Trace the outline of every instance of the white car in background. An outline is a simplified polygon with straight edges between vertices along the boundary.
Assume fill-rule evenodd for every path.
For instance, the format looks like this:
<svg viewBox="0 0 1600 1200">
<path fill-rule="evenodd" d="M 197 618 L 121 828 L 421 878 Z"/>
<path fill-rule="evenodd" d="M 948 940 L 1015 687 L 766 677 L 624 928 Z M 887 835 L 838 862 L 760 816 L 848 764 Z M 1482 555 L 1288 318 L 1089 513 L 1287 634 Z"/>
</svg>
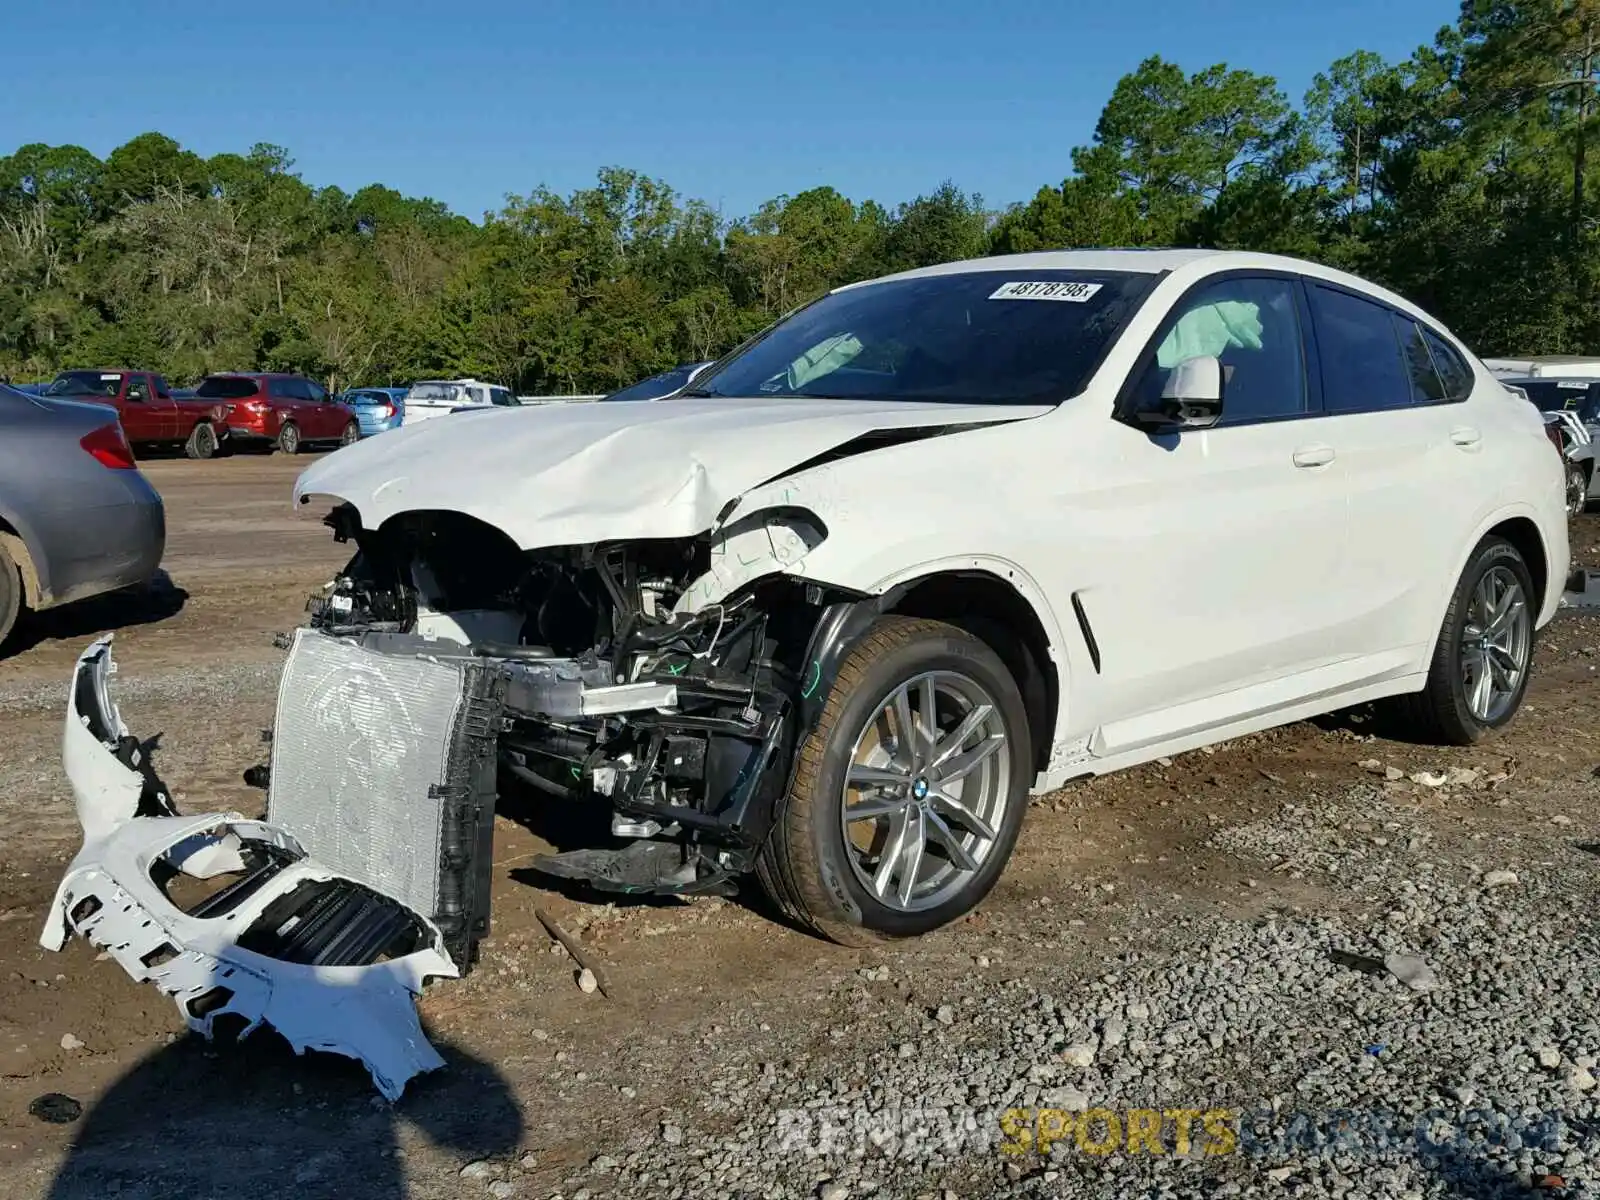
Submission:
<svg viewBox="0 0 1600 1200">
<path fill-rule="evenodd" d="M 1513 719 L 1528 685 L 1534 631 L 1556 614 L 1569 567 L 1562 460 L 1534 407 L 1509 392 L 1440 324 L 1400 297 L 1344 273 L 1284 257 L 1215 251 L 1076 251 L 958 262 L 835 289 L 718 362 L 666 403 L 579 404 L 435 423 L 346 447 L 300 475 L 295 504 L 357 550 L 293 640 L 280 689 L 265 824 L 233 818 L 232 841 L 217 849 L 181 821 L 160 837 L 139 832 L 137 772 L 115 812 L 102 799 L 115 730 L 69 745 L 67 769 L 88 828 L 134 828 L 111 859 L 87 843 L 51 916 L 50 944 L 83 925 L 79 903 L 105 899 L 99 942 L 130 947 L 160 901 L 147 867 L 167 839 L 175 871 L 272 870 L 287 854 L 335 881 L 350 904 L 311 929 L 317 945 L 359 941 L 361 967 L 390 944 L 364 931 L 360 887 L 393 901 L 385 921 L 408 930 L 402 984 L 470 965 L 488 923 L 494 808 L 516 802 L 610 817 L 596 843 L 532 860 L 540 873 L 630 895 L 717 893 L 752 875 L 791 919 L 847 944 L 919 934 L 959 918 L 989 893 L 1021 835 L 1029 794 L 1345 706 L 1391 697 L 1423 738 L 1468 744 Z M 302 1002 L 293 1011 L 302 1039 L 355 1024 Z M 87 657 L 74 696 L 100 696 L 104 683 Z M 415 1047 L 415 1017 L 390 1019 L 396 1046 Z M 208 953 L 223 960 L 230 928 L 210 921 Z M 306 940 L 281 919 L 263 945 Z M 502 798 L 496 779 L 528 785 Z"/>
<path fill-rule="evenodd" d="M 435 417 L 468 409 L 518 406 L 519 402 L 509 388 L 469 379 L 418 381 L 411 386 L 404 399 L 402 427 L 407 427 Z"/>
</svg>

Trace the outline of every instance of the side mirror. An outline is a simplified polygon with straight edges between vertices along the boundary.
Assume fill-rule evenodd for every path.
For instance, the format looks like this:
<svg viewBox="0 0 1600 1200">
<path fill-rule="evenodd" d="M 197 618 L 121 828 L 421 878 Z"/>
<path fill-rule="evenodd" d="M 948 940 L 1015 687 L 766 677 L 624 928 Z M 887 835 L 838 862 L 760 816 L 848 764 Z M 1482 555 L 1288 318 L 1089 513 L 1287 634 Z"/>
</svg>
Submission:
<svg viewBox="0 0 1600 1200">
<path fill-rule="evenodd" d="M 1139 423 L 1153 431 L 1208 428 L 1216 424 L 1222 414 L 1223 404 L 1224 375 L 1221 363 L 1215 356 L 1197 356 L 1180 361 L 1171 369 L 1163 386 L 1161 400 L 1156 408 L 1142 410 L 1135 415 Z"/>
</svg>

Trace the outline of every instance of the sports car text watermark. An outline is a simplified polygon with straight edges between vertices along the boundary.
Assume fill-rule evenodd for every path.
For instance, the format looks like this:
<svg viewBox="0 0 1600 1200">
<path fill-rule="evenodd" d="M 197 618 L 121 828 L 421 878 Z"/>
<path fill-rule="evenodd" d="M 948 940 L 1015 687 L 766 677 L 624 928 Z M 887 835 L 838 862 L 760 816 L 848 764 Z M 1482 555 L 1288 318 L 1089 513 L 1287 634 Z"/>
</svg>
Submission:
<svg viewBox="0 0 1600 1200">
<path fill-rule="evenodd" d="M 1090 1107 L 1082 1112 L 1050 1107 L 989 1108 L 824 1106 L 780 1110 L 771 1146 L 779 1155 L 821 1158 L 883 1157 L 909 1159 L 995 1153 L 1010 1157 L 1080 1154 L 1101 1157 L 1124 1155 L 1206 1159 L 1232 1155 L 1277 1159 L 1320 1152 L 1381 1156 L 1473 1151 L 1495 1146 L 1530 1150 L 1562 1148 L 1570 1131 L 1557 1114 L 1544 1114 L 1515 1128 L 1504 1112 L 1439 1109 L 1409 1115 L 1383 1110 L 1344 1109 L 1284 1111 L 1207 1107 Z"/>
</svg>

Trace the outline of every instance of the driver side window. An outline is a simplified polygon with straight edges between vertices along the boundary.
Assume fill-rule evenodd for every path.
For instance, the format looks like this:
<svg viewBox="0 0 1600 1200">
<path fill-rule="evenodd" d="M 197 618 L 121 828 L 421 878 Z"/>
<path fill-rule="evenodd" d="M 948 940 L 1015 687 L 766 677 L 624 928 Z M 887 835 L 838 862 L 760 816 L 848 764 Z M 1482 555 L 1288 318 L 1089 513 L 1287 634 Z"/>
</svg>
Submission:
<svg viewBox="0 0 1600 1200">
<path fill-rule="evenodd" d="M 1158 406 L 1168 374 L 1180 361 L 1212 355 L 1221 362 L 1224 387 L 1221 426 L 1296 416 L 1307 412 L 1307 392 L 1302 339 L 1293 279 L 1235 277 L 1199 287 L 1182 299 L 1163 324 L 1155 355 L 1136 384 L 1135 401 L 1139 408 Z"/>
</svg>

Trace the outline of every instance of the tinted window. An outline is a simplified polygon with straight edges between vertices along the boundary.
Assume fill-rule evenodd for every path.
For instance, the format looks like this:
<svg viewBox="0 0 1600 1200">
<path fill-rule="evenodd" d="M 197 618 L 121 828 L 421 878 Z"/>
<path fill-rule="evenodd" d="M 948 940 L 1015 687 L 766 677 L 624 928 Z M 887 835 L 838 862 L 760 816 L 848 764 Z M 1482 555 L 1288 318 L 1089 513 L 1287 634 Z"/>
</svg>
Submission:
<svg viewBox="0 0 1600 1200">
<path fill-rule="evenodd" d="M 258 383 L 254 379 L 228 376 L 207 377 L 195 390 L 196 397 L 211 399 L 242 399 L 258 394 Z"/>
<path fill-rule="evenodd" d="M 1403 362 L 1390 309 L 1352 295 L 1319 286 L 1311 286 L 1310 295 L 1321 363 L 1325 408 L 1330 412 L 1369 411 L 1410 405 L 1413 384 Z"/>
<path fill-rule="evenodd" d="M 275 398 L 286 399 L 300 399 L 294 390 L 292 380 L 279 378 L 268 379 L 268 395 Z"/>
<path fill-rule="evenodd" d="M 969 403 L 1054 403 L 1079 393 L 1107 347 L 1148 292 L 1153 276 L 1126 272 L 1047 271 L 1014 268 L 1004 271 L 967 271 L 864 285 L 835 292 L 791 315 L 685 392 L 691 396 L 912 400 Z"/>
<path fill-rule="evenodd" d="M 129 401 L 145 401 L 149 399 L 149 391 L 146 378 L 142 376 L 131 376 L 128 380 L 125 396 Z"/>
<path fill-rule="evenodd" d="M 77 396 L 115 398 L 121 390 L 122 375 L 115 372 L 74 371 L 61 373 L 44 391 L 45 396 Z"/>
<path fill-rule="evenodd" d="M 309 380 L 297 380 L 298 384 L 306 398 L 314 402 L 322 403 L 328 401 L 328 395 L 321 385 Z"/>
<path fill-rule="evenodd" d="M 633 384 L 603 397 L 604 401 L 625 401 L 658 399 L 670 395 L 683 387 L 694 369 L 692 365 L 683 365 Z"/>
<path fill-rule="evenodd" d="M 1434 361 L 1420 327 L 1410 320 L 1398 314 L 1392 314 L 1394 329 L 1401 348 L 1402 359 L 1411 385 L 1411 399 L 1413 403 L 1434 403 L 1445 399 L 1445 385 L 1436 370 Z"/>
<path fill-rule="evenodd" d="M 1444 383 L 1445 398 L 1454 401 L 1466 400 L 1470 395 L 1474 385 L 1474 373 L 1460 354 L 1440 337 L 1428 330 L 1424 330 L 1423 335 L 1432 355 L 1435 367 Z"/>
<path fill-rule="evenodd" d="M 157 395 L 165 398 L 171 396 L 171 390 L 165 378 L 160 376 L 154 376 L 154 383 Z"/>
<path fill-rule="evenodd" d="M 497 406 L 518 406 L 519 403 L 514 395 L 506 389 L 500 388 L 490 388 L 490 395 L 491 404 Z"/>
<path fill-rule="evenodd" d="M 1212 355 L 1222 363 L 1224 379 L 1222 423 L 1234 423 L 1303 414 L 1308 407 L 1302 342 L 1293 281 L 1273 278 L 1233 278 L 1199 288 L 1182 299 L 1166 320 L 1155 356 L 1136 386 L 1136 403 L 1141 408 L 1156 405 L 1170 371 L 1183 360 Z"/>
</svg>

